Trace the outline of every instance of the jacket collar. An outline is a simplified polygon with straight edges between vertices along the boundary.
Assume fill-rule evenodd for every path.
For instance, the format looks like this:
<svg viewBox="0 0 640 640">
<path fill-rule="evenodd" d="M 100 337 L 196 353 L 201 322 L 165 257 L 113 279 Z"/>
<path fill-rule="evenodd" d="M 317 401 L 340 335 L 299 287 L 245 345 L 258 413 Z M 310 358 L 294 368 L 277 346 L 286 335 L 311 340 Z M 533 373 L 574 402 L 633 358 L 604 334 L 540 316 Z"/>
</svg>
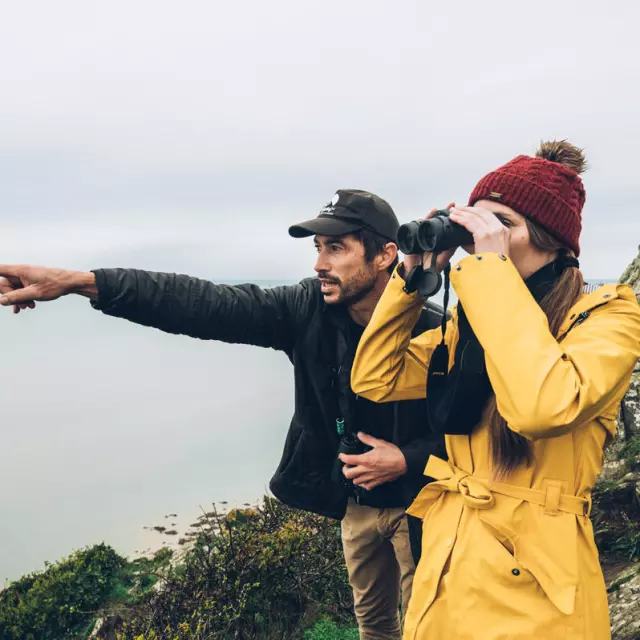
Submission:
<svg viewBox="0 0 640 640">
<path fill-rule="evenodd" d="M 612 284 L 608 284 L 600 287 L 591 293 L 583 295 L 570 310 L 559 330 L 558 339 L 563 338 L 570 329 L 579 321 L 581 315 L 620 297 L 620 285 Z"/>
</svg>

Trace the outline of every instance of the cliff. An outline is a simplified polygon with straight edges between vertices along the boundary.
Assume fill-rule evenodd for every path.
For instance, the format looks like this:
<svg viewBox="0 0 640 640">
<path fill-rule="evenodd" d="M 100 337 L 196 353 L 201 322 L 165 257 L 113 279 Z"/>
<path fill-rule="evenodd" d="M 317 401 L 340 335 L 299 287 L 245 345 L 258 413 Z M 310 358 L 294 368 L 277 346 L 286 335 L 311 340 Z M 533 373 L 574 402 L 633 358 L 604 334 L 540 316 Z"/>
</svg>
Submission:
<svg viewBox="0 0 640 640">
<path fill-rule="evenodd" d="M 608 589 L 613 640 L 638 640 L 640 636 L 640 366 L 637 366 L 628 392 L 620 408 L 617 436 L 605 451 L 605 463 L 602 475 L 594 492 L 593 521 Z M 620 282 L 630 284 L 640 299 L 640 252 L 621 276 Z"/>
</svg>

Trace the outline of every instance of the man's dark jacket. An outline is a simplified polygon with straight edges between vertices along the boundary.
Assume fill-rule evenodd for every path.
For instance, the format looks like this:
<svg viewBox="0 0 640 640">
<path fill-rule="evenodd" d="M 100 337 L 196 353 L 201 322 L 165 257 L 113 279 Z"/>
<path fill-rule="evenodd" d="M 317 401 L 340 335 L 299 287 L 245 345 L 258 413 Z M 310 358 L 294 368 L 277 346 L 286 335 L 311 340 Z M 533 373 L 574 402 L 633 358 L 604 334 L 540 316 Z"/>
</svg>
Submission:
<svg viewBox="0 0 640 640">
<path fill-rule="evenodd" d="M 325 305 L 317 279 L 306 279 L 295 285 L 266 289 L 250 284 L 236 286 L 220 285 L 188 276 L 137 270 L 106 269 L 95 271 L 99 299 L 92 305 L 106 314 L 160 329 L 166 332 L 200 338 L 268 347 L 285 352 L 294 365 L 295 407 L 281 460 L 270 483 L 273 494 L 288 505 L 338 519 L 344 516 L 348 497 L 347 489 L 331 478 L 339 442 L 335 420 L 340 414 L 336 370 L 341 365 L 350 367 L 351 363 L 338 363 L 337 336 L 345 331 L 349 320 L 345 305 Z M 395 402 L 392 442 L 401 449 L 406 459 L 408 470 L 402 481 L 402 492 L 407 506 L 425 483 L 423 473 L 429 454 L 445 457 L 444 440 L 429 431 L 424 401 Z M 441 315 L 440 307 L 425 308 L 420 325 L 421 331 L 438 326 Z"/>
</svg>

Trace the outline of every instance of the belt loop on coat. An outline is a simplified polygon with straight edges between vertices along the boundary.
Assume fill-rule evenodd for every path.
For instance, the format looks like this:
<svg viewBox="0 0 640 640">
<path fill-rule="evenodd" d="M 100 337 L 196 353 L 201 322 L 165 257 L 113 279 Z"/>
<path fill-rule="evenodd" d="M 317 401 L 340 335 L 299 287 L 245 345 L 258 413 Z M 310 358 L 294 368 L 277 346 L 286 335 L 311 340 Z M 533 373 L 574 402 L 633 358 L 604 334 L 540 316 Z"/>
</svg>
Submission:
<svg viewBox="0 0 640 640">
<path fill-rule="evenodd" d="M 545 491 L 544 505 L 544 514 L 554 516 L 559 513 L 560 497 L 562 493 L 560 483 L 556 483 L 552 481 L 548 481 Z"/>
</svg>

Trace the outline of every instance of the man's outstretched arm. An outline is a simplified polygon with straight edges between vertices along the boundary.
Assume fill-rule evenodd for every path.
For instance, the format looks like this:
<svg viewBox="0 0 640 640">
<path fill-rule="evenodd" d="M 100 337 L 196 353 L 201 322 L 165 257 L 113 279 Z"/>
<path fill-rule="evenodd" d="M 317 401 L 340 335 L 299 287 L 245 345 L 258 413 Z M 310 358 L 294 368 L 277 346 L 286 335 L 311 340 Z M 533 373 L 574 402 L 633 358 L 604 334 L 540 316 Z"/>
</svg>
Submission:
<svg viewBox="0 0 640 640">
<path fill-rule="evenodd" d="M 19 310 L 40 301 L 48 301 L 73 293 L 90 298 L 93 306 L 108 315 L 124 318 L 142 325 L 154 327 L 170 333 L 189 335 L 198 338 L 250 344 L 287 350 L 293 339 L 296 329 L 308 311 L 311 292 L 309 283 L 265 289 L 250 284 L 237 286 L 220 285 L 188 276 L 127 269 L 108 269 L 91 272 L 80 272 L 29 266 L 0 266 L 0 304 Z"/>
</svg>

